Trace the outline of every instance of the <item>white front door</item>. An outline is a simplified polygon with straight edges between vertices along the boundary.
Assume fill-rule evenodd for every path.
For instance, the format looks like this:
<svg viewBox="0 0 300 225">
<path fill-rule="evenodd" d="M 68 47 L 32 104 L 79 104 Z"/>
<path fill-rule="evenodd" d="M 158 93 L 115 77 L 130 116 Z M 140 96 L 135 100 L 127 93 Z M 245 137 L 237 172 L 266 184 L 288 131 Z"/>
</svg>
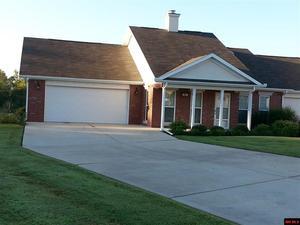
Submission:
<svg viewBox="0 0 300 225">
<path fill-rule="evenodd" d="M 227 129 L 229 128 L 230 120 L 230 97 L 231 97 L 230 93 L 225 93 L 224 96 L 223 114 L 223 118 L 222 123 L 221 123 L 223 128 Z M 217 126 L 218 126 L 219 122 L 219 117 L 220 97 L 220 93 L 216 93 L 215 100 L 215 106 L 214 121 L 214 125 Z"/>
</svg>

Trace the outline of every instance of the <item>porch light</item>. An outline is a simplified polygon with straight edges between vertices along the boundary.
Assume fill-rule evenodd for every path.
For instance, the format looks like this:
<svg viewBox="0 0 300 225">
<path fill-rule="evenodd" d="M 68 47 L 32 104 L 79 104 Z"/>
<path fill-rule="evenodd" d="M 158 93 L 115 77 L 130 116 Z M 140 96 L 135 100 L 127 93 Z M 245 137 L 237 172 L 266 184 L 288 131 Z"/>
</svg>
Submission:
<svg viewBox="0 0 300 225">
<path fill-rule="evenodd" d="M 36 88 L 39 89 L 40 89 L 40 81 L 36 80 L 35 83 Z"/>
<path fill-rule="evenodd" d="M 136 95 L 138 95 L 139 92 L 137 87 L 136 86 L 134 93 Z"/>
</svg>

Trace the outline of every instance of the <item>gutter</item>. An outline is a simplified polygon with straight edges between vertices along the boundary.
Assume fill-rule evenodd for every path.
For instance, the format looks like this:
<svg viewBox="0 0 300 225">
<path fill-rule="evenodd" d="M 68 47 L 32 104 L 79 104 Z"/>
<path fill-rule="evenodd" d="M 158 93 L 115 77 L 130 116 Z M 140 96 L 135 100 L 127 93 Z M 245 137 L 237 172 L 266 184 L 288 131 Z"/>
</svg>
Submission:
<svg viewBox="0 0 300 225">
<path fill-rule="evenodd" d="M 118 80 L 113 80 L 95 79 L 76 78 L 62 77 L 45 76 L 41 75 L 19 75 L 23 78 L 27 79 L 42 80 L 62 81 L 76 82 L 97 83 L 118 84 L 129 84 L 138 85 L 142 85 L 145 83 L 142 81 L 136 81 Z"/>
<path fill-rule="evenodd" d="M 208 86 L 213 87 L 217 86 L 222 87 L 231 87 L 248 88 L 259 87 L 264 88 L 268 85 L 265 84 L 259 85 L 252 84 L 254 85 L 243 84 L 239 84 L 217 83 L 201 82 L 183 81 L 169 81 L 168 79 L 168 83 L 171 84 L 185 85 L 196 86 Z M 167 82 L 164 80 L 159 78 L 155 78 L 155 81 L 158 82 L 163 82 L 161 83 Z"/>
<path fill-rule="evenodd" d="M 259 91 L 259 90 L 263 91 L 264 90 L 277 92 L 281 92 L 285 94 L 300 94 L 300 91 L 294 90 L 295 89 L 290 89 L 274 88 L 269 88 L 265 87 L 267 88 L 259 88 L 255 89 Z"/>
</svg>

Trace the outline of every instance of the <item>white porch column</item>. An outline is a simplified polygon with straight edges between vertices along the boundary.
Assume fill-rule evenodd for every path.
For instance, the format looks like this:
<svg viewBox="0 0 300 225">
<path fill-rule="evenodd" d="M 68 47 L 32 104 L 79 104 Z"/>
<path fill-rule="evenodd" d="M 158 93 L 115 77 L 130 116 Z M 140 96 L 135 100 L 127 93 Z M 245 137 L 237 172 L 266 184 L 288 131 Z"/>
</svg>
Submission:
<svg viewBox="0 0 300 225">
<path fill-rule="evenodd" d="M 162 93 L 161 108 L 161 117 L 160 128 L 161 132 L 164 128 L 164 123 L 165 107 L 165 87 L 163 84 L 162 89 Z"/>
<path fill-rule="evenodd" d="M 248 103 L 247 118 L 247 127 L 250 131 L 251 130 L 251 126 L 252 114 L 252 106 L 253 96 L 253 92 L 251 91 L 249 91 L 248 98 Z"/>
<path fill-rule="evenodd" d="M 222 126 L 223 114 L 224 98 L 224 90 L 221 90 L 220 93 L 220 99 L 219 114 L 219 122 L 218 126 L 222 127 L 220 126 Z"/>
<path fill-rule="evenodd" d="M 195 111 L 196 92 L 197 91 L 196 88 L 193 88 L 192 91 L 192 97 L 191 102 L 192 100 L 191 105 L 191 112 L 190 123 L 191 129 L 194 125 Z"/>
</svg>

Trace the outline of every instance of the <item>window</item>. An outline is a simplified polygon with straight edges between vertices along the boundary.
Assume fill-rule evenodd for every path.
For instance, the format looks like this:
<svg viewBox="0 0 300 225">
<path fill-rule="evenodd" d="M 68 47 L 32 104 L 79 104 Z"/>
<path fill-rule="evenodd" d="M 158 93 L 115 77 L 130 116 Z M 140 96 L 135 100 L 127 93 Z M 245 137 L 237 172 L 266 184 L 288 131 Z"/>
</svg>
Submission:
<svg viewBox="0 0 300 225">
<path fill-rule="evenodd" d="M 246 95 L 242 95 L 242 93 L 239 97 L 239 110 L 248 110 L 248 96 Z"/>
<path fill-rule="evenodd" d="M 176 91 L 174 90 L 166 89 L 165 92 L 165 109 L 164 122 L 170 123 L 174 121 L 175 105 L 175 99 Z"/>
<path fill-rule="evenodd" d="M 259 111 L 269 111 L 270 96 L 259 96 Z"/>
<path fill-rule="evenodd" d="M 194 122 L 196 124 L 200 124 L 202 121 L 202 92 L 198 91 L 197 90 L 196 95 L 195 103 Z"/>
<path fill-rule="evenodd" d="M 247 113 L 248 107 L 248 95 L 243 94 L 245 93 L 240 93 L 239 98 L 239 108 L 238 119 L 238 123 L 245 124 L 243 123 L 247 123 L 247 115 L 248 111 Z"/>
</svg>

